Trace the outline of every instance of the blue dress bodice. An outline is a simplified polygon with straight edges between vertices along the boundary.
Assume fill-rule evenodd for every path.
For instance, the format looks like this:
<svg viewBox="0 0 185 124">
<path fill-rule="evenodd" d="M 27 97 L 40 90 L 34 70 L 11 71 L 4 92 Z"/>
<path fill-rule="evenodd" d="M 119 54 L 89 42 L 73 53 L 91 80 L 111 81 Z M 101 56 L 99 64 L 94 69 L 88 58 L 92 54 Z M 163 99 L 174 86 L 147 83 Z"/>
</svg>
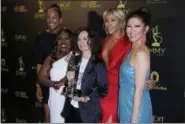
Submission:
<svg viewBox="0 0 185 124">
<path fill-rule="evenodd" d="M 119 95 L 118 112 L 119 118 L 121 123 L 129 123 L 131 122 L 133 106 L 134 102 L 135 82 L 135 73 L 134 69 L 130 64 L 130 60 L 131 50 L 128 55 L 121 65 L 120 69 L 119 82 Z M 148 89 L 144 88 L 143 91 L 143 95 L 139 114 L 138 119 L 137 119 L 139 123 L 151 123 L 152 121 L 152 109 L 150 95 Z M 150 68 L 146 76 L 146 80 L 148 80 L 150 73 Z"/>
</svg>

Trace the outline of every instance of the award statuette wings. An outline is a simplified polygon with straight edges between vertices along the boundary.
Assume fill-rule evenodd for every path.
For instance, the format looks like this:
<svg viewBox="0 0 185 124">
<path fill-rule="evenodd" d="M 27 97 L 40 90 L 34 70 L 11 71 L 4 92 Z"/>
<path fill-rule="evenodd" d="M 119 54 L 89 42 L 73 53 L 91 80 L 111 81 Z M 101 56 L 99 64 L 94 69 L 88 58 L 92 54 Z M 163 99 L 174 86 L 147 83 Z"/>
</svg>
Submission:
<svg viewBox="0 0 185 124">
<path fill-rule="evenodd" d="M 68 97 L 79 96 L 80 96 L 80 93 L 78 89 L 76 89 L 75 73 L 77 69 L 77 65 L 75 61 L 75 53 L 73 53 L 70 58 L 68 64 L 67 73 L 66 71 L 66 76 L 61 80 L 64 84 L 65 88 L 64 86 L 62 94 Z"/>
</svg>

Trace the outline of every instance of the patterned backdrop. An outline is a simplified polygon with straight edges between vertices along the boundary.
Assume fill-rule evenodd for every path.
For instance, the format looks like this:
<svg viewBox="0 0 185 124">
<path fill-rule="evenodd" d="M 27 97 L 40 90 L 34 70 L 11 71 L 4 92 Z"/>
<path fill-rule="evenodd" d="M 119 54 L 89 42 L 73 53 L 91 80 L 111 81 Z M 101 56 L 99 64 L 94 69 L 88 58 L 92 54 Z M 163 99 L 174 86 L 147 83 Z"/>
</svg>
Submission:
<svg viewBox="0 0 185 124">
<path fill-rule="evenodd" d="M 91 1 L 45 0 L 2 0 L 1 7 L 1 47 L 2 51 L 1 58 L 1 77 L 2 81 L 1 86 L 1 122 L 15 122 L 19 123 L 34 122 L 42 122 L 42 105 L 36 102 L 35 93 L 35 82 L 36 78 L 35 71 L 35 67 L 31 66 L 33 48 L 36 36 L 45 29 L 45 14 L 46 10 L 51 4 L 56 3 L 61 7 L 63 14 L 63 26 L 68 28 L 74 30 L 81 26 L 86 26 L 97 29 L 103 38 L 105 34 L 101 25 L 103 24 L 101 15 L 105 9 L 111 8 L 119 6 L 126 8 L 127 12 L 134 10 L 142 6 L 148 6 L 152 11 L 152 31 L 154 40 L 151 44 L 151 65 L 152 69 L 151 76 L 153 80 L 157 81 L 157 85 L 154 90 L 151 91 L 152 102 L 153 106 L 154 122 L 158 123 L 167 122 L 184 122 L 184 98 L 185 94 L 184 89 L 184 85 L 185 65 L 184 67 L 185 59 L 184 49 L 185 47 L 185 39 L 184 35 L 185 29 L 185 19 L 184 15 L 185 9 L 185 0 L 124 0 L 120 1 L 118 0 L 106 1 L 100 0 L 96 1 L 92 0 Z"/>
</svg>

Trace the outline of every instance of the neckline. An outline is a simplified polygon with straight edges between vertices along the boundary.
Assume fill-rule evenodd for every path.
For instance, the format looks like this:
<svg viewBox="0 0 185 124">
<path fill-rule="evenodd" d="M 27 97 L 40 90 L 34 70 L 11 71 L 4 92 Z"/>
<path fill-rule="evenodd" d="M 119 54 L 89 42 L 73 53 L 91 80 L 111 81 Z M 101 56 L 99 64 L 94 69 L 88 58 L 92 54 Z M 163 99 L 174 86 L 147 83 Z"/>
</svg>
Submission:
<svg viewBox="0 0 185 124">
<path fill-rule="evenodd" d="M 87 59 L 82 58 L 82 61 L 87 62 L 89 61 L 89 58 Z"/>
<path fill-rule="evenodd" d="M 116 46 L 120 43 L 121 39 L 125 36 L 123 35 L 121 36 L 117 39 L 117 41 L 109 52 L 108 55 L 109 56 L 112 51 L 116 48 L 118 48 Z M 108 41 L 108 37 L 107 37 L 104 43 L 104 47 L 105 45 Z M 104 49 L 104 48 L 103 47 L 103 49 Z"/>
</svg>

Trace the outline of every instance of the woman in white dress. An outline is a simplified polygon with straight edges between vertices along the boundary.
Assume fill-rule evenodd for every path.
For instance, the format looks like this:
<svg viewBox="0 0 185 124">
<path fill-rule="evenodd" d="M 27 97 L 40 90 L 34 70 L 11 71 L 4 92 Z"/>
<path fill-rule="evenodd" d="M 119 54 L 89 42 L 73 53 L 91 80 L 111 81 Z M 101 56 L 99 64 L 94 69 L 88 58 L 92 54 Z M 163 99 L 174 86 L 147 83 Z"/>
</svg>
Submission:
<svg viewBox="0 0 185 124">
<path fill-rule="evenodd" d="M 62 84 L 61 80 L 66 74 L 67 69 L 68 65 L 68 61 L 72 53 L 73 52 L 69 52 L 72 50 L 72 34 L 70 30 L 66 29 L 59 31 L 57 38 L 57 44 L 56 46 L 51 53 L 46 59 L 39 73 L 39 79 L 41 83 L 42 81 L 44 85 L 50 87 L 49 94 L 49 98 L 48 102 L 50 110 L 50 123 L 64 123 L 65 121 L 63 117 L 60 114 L 63 109 L 65 100 L 65 96 L 61 95 L 61 90 L 64 86 Z"/>
</svg>

